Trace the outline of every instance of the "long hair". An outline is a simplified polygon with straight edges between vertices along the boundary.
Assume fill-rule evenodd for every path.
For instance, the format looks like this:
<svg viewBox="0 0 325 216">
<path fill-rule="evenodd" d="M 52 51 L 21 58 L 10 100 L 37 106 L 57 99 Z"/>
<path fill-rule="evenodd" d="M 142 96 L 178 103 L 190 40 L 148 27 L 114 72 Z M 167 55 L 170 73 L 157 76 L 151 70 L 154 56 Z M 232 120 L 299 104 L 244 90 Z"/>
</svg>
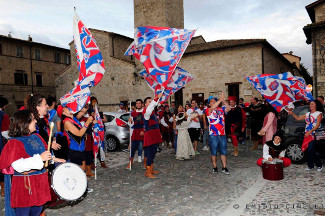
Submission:
<svg viewBox="0 0 325 216">
<path fill-rule="evenodd" d="M 324 115 L 324 107 L 320 101 L 319 100 L 315 100 L 312 102 L 315 102 L 316 106 L 316 111 L 322 112 Z"/>
<path fill-rule="evenodd" d="M 279 114 L 278 113 L 271 104 L 267 102 L 266 107 L 266 113 L 273 112 L 274 113 L 277 118 Z"/>
<path fill-rule="evenodd" d="M 181 106 L 183 105 L 178 105 L 175 110 L 174 113 L 176 117 L 178 114 L 178 110 L 180 106 Z M 184 108 L 184 107 L 183 106 L 183 108 Z"/>
<path fill-rule="evenodd" d="M 38 121 L 40 118 L 37 108 L 37 106 L 40 106 L 42 102 L 45 97 L 42 95 L 38 93 L 34 93 L 36 94 L 31 94 L 26 97 L 24 101 L 25 105 L 24 103 L 25 108 L 30 110 L 34 116 L 34 118 Z"/>
<path fill-rule="evenodd" d="M 20 110 L 16 112 L 15 112 L 13 116 L 13 120 L 10 125 L 9 134 L 10 137 L 19 137 L 28 135 L 32 132 L 29 129 L 29 124 L 32 122 L 33 118 L 32 112 L 29 110 Z"/>
<path fill-rule="evenodd" d="M 176 125 L 180 125 L 185 119 L 186 121 L 186 119 L 184 115 L 186 115 L 184 113 L 181 113 L 177 114 L 178 118 L 183 118 L 181 119 L 176 121 Z"/>
</svg>

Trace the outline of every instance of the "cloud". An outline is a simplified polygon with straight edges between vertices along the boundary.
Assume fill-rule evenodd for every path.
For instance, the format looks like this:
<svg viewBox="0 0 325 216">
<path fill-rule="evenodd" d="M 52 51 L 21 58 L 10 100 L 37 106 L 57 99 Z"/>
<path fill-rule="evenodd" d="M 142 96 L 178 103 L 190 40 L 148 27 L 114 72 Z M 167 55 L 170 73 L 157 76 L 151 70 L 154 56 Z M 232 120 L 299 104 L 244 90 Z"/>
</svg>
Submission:
<svg viewBox="0 0 325 216">
<path fill-rule="evenodd" d="M 184 0 L 185 27 L 189 29 L 195 29 L 199 27 L 198 31 L 196 35 L 202 35 L 208 41 L 223 39 L 266 38 L 280 53 L 292 51 L 297 55 L 302 57 L 302 61 L 311 73 L 312 71 L 312 63 L 311 46 L 305 43 L 306 38 L 302 30 L 303 26 L 311 22 L 304 7 L 315 0 L 240 0 L 204 0 L 199 2 L 199 6 L 197 0 Z M 23 39 L 27 38 L 30 33 L 34 41 L 53 45 L 68 48 L 68 44 L 72 41 L 72 27 L 73 7 L 77 7 L 77 12 L 81 19 L 87 27 L 110 31 L 132 37 L 134 32 L 133 13 L 133 0 L 98 0 L 94 1 L 84 0 L 57 1 L 43 0 L 30 0 L 26 1 L 20 0 L 0 0 L 2 10 L 0 16 L 0 34 L 7 35 L 9 31 L 13 31 L 13 36 Z"/>
</svg>

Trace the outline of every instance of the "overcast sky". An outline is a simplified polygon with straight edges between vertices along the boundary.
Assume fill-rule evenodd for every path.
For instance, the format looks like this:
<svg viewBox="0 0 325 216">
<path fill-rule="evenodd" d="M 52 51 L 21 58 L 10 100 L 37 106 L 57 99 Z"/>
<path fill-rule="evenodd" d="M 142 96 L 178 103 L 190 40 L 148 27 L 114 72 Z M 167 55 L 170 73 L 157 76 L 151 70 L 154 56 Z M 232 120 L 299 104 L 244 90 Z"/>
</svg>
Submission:
<svg viewBox="0 0 325 216">
<path fill-rule="evenodd" d="M 311 46 L 305 43 L 306 39 L 302 29 L 307 24 L 311 23 L 310 19 L 304 7 L 316 0 L 184 0 L 185 28 L 192 29 L 198 28 L 196 36 L 201 35 L 208 41 L 223 39 L 234 39 L 265 38 L 281 53 L 293 51 L 293 54 L 300 56 L 302 62 L 307 67 L 309 72 L 312 73 L 312 57 Z M 68 43 L 72 41 L 72 27 L 73 7 L 76 6 L 78 15 L 87 27 L 99 29 L 114 32 L 128 36 L 133 37 L 134 28 L 133 17 L 133 0 L 98 0 L 94 1 L 80 0 L 0 0 L 0 34 L 6 35 L 11 31 L 14 38 L 26 39 L 30 33 L 34 41 L 53 45 L 61 47 L 68 48 Z"/>
</svg>

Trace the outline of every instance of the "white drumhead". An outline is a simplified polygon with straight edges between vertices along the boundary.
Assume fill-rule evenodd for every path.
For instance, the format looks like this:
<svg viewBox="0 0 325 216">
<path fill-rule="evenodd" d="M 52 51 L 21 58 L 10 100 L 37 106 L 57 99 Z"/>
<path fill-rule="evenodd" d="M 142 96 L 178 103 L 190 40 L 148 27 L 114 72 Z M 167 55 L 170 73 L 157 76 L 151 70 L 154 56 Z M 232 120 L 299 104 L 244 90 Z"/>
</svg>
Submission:
<svg viewBox="0 0 325 216">
<path fill-rule="evenodd" d="M 86 175 L 82 169 L 77 165 L 73 163 L 68 162 L 60 165 L 53 171 L 52 178 L 52 187 L 53 189 L 59 197 L 65 200 L 72 201 L 76 200 L 82 196 L 85 192 L 87 187 L 87 180 Z"/>
</svg>

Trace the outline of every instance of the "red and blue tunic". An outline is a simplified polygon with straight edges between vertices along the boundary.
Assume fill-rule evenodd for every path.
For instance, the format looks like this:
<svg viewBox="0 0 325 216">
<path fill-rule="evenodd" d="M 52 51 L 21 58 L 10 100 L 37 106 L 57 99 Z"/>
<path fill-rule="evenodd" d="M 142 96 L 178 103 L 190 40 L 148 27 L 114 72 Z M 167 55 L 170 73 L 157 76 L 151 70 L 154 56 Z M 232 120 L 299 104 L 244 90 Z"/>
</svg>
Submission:
<svg viewBox="0 0 325 216">
<path fill-rule="evenodd" d="M 131 138 L 131 141 L 142 141 L 144 140 L 144 136 L 140 133 L 145 131 L 144 126 L 144 121 L 143 112 L 132 111 L 131 116 L 133 119 L 134 125 L 132 126 L 133 130 Z"/>
<path fill-rule="evenodd" d="M 152 111 L 149 120 L 144 119 L 144 124 L 145 130 L 143 147 L 147 147 L 152 145 L 162 143 L 162 139 L 159 127 L 159 123 L 157 115 L 155 111 Z M 145 115 L 147 108 L 143 110 L 143 115 Z"/>
<path fill-rule="evenodd" d="M 47 172 L 44 168 L 40 170 L 34 170 L 30 172 L 23 174 L 15 172 L 12 178 L 11 197 L 10 203 L 12 208 L 24 207 L 37 206 L 42 206 L 47 202 L 51 200 L 50 191 Z M 9 141 L 4 148 L 2 152 L 3 153 L 0 158 L 0 170 L 10 167 L 12 163 L 22 158 L 27 158 L 32 157 L 36 154 L 41 154 L 47 149 L 47 145 L 40 135 L 35 133 L 28 136 L 14 138 Z"/>
</svg>

